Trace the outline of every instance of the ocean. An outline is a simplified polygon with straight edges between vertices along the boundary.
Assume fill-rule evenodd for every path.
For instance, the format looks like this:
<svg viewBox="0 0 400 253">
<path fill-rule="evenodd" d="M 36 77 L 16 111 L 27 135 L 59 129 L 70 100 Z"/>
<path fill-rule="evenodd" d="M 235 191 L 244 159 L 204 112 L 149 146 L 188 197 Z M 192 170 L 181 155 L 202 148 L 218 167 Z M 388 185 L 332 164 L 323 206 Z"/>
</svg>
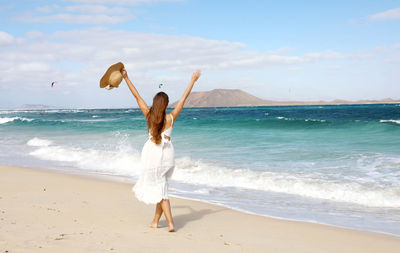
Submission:
<svg viewBox="0 0 400 253">
<path fill-rule="evenodd" d="M 170 184 L 170 195 L 179 197 L 204 201 L 255 214 L 294 220 L 308 221 L 355 229 L 400 235 L 400 104 L 380 104 L 375 105 L 286 106 L 266 107 L 204 108 L 184 108 L 174 126 L 172 141 L 175 148 L 176 168 Z M 0 164 L 40 168 L 103 176 L 110 175 L 131 182 L 137 180 L 140 169 L 140 151 L 147 138 L 146 122 L 139 109 L 123 109 L 29 110 L 25 111 L 7 110 L 0 111 Z"/>
</svg>

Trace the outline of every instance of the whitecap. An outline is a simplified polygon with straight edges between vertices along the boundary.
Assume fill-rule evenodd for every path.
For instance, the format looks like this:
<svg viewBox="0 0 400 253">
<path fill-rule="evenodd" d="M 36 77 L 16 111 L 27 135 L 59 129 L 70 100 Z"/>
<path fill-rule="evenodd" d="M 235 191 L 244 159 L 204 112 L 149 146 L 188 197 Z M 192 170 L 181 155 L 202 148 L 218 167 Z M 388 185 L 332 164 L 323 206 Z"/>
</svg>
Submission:
<svg viewBox="0 0 400 253">
<path fill-rule="evenodd" d="M 33 119 L 18 117 L 6 117 L 4 118 L 0 118 L 0 124 L 4 124 L 10 122 L 12 122 L 16 120 L 24 121 L 28 121 L 29 122 L 33 120 Z"/>
<path fill-rule="evenodd" d="M 393 123 L 400 124 L 400 120 L 395 120 L 392 119 L 388 120 L 381 120 L 378 122 L 385 123 Z"/>
<path fill-rule="evenodd" d="M 312 119 L 305 119 L 306 122 L 310 121 L 313 122 L 326 122 L 326 120 Z"/>
</svg>

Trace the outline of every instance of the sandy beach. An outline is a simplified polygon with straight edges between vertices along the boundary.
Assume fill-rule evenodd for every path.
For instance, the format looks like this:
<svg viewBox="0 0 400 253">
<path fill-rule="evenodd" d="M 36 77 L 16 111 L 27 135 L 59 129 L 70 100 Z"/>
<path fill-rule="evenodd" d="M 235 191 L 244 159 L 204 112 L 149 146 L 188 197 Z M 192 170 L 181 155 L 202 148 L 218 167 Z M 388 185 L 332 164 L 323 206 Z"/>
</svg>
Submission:
<svg viewBox="0 0 400 253">
<path fill-rule="evenodd" d="M 383 234 L 353 230 L 318 224 L 283 220 L 248 214 L 215 205 L 178 198 L 170 198 L 177 232 L 168 234 L 164 216 L 161 221 L 159 230 L 147 227 L 153 216 L 154 206 L 138 202 L 131 191 L 132 184 L 97 179 L 92 177 L 35 169 L 5 166 L 0 166 L 0 252 L 181 252 L 354 252 L 400 252 L 400 238 Z"/>
</svg>

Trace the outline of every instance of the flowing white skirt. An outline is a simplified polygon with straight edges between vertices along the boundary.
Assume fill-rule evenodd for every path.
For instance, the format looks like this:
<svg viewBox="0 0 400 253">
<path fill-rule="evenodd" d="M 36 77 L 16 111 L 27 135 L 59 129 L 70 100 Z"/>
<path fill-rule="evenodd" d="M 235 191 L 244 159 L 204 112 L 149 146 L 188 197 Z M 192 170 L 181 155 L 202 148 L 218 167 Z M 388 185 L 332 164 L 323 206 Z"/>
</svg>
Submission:
<svg viewBox="0 0 400 253">
<path fill-rule="evenodd" d="M 155 204 L 159 202 L 163 199 L 168 199 L 168 182 L 172 175 L 175 166 L 174 157 L 174 149 L 172 144 L 170 141 L 166 142 L 164 141 L 160 144 L 155 144 L 149 139 L 145 144 L 142 150 L 141 157 L 141 174 L 138 180 L 132 189 L 137 199 L 147 204 Z"/>
</svg>

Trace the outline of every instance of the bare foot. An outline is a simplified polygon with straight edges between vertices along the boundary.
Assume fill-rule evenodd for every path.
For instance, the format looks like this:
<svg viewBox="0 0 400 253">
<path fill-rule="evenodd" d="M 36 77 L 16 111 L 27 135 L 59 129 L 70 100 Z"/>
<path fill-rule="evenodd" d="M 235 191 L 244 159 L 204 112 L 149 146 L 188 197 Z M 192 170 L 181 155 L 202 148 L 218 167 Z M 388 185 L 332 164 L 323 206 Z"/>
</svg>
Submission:
<svg viewBox="0 0 400 253">
<path fill-rule="evenodd" d="M 172 224 L 168 224 L 168 232 L 175 232 L 174 225 Z"/>
<path fill-rule="evenodd" d="M 153 224 L 152 222 L 149 226 L 152 228 L 158 228 L 158 224 L 153 222 Z"/>
</svg>

